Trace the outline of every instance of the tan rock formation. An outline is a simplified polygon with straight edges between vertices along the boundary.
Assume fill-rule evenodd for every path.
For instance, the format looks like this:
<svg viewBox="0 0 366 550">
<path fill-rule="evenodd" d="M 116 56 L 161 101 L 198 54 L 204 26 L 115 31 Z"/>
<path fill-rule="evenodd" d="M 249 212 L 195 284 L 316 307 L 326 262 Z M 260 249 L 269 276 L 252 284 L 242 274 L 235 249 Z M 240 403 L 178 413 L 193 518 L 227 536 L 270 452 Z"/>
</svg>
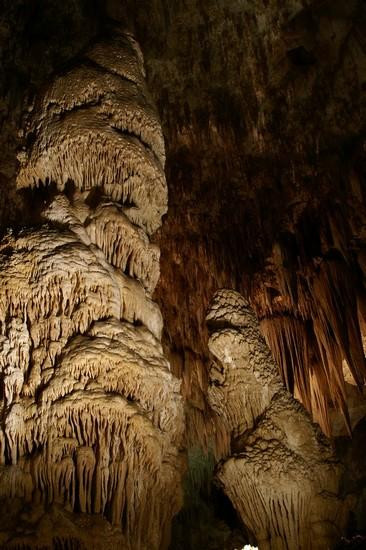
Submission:
<svg viewBox="0 0 366 550">
<path fill-rule="evenodd" d="M 278 369 L 260 332 L 257 319 L 244 298 L 236 292 L 223 290 L 216 293 L 207 320 L 213 332 L 210 338 L 209 348 L 218 361 L 211 369 L 210 401 L 213 407 L 225 420 L 231 435 L 231 455 L 222 461 L 218 468 L 217 478 L 245 524 L 253 533 L 261 550 L 271 549 L 286 550 L 323 550 L 332 548 L 340 536 L 347 517 L 348 503 L 339 496 L 342 468 L 330 445 L 317 426 L 312 423 L 307 412 L 285 389 L 278 373 Z"/>
<path fill-rule="evenodd" d="M 27 130 L 29 148 L 20 153 L 21 167 L 17 181 L 18 188 L 31 188 L 34 197 L 43 192 L 42 226 L 7 232 L 0 244 L 0 365 L 2 386 L 0 444 L 0 547 L 10 549 L 91 548 L 162 549 L 168 545 L 171 519 L 181 506 L 181 492 L 183 412 L 179 381 L 172 375 L 161 348 L 162 317 L 158 307 L 150 298 L 159 277 L 159 249 L 149 241 L 149 234 L 157 228 L 167 207 L 167 191 L 164 174 L 164 144 L 158 118 L 145 86 L 141 52 L 131 35 L 119 34 L 94 46 L 67 71 L 56 78 L 36 103 Z"/>
<path fill-rule="evenodd" d="M 8 491 L 10 472 L 35 472 L 33 457 L 44 452 L 47 427 L 39 426 L 39 441 L 30 449 L 18 451 L 18 436 L 23 416 L 18 404 L 44 408 L 50 423 L 57 403 L 73 395 L 100 392 L 130 398 L 145 418 L 175 431 L 163 411 L 174 414 L 176 398 L 169 399 L 174 383 L 162 383 L 163 395 L 158 392 L 160 376 L 170 373 L 157 360 L 162 322 L 157 302 L 164 318 L 162 344 L 173 373 L 180 378 L 186 413 L 186 435 L 192 492 L 175 524 L 174 550 L 243 548 L 246 538 L 234 544 L 217 534 L 238 525 L 226 497 L 210 484 L 214 459 L 240 454 L 250 426 L 267 402 L 256 380 L 250 385 L 251 399 L 234 387 L 241 387 L 240 376 L 235 376 L 226 401 L 210 379 L 205 312 L 217 288 L 235 288 L 250 300 L 288 391 L 301 401 L 326 434 L 336 436 L 354 430 L 353 437 L 334 442 L 350 460 L 342 484 L 345 491 L 360 495 L 361 507 L 354 507 L 347 534 L 365 529 L 364 464 L 365 397 L 366 366 L 361 347 L 365 340 L 366 226 L 365 160 L 366 4 L 363 0 L 290 0 L 244 1 L 187 0 L 137 2 L 133 0 L 3 0 L 0 12 L 0 231 L 2 300 L 0 394 L 4 457 L 2 489 Z M 52 531 L 54 547 L 130 545 L 125 527 L 110 528 L 112 486 L 103 465 L 107 462 L 103 455 L 97 477 L 103 480 L 95 497 L 97 511 L 108 498 L 103 513 L 84 514 L 81 507 L 89 509 L 89 473 L 84 474 L 86 488 L 72 511 L 62 503 L 44 504 L 44 490 L 29 492 L 20 474 L 24 497 L 0 499 L 0 523 L 6 527 L 5 545 L 27 545 L 36 531 L 38 544 L 49 545 Z M 112 20 L 133 31 L 144 53 L 148 87 L 159 110 L 168 149 L 166 175 L 169 188 L 169 213 L 154 240 L 162 251 L 161 276 L 154 292 L 159 269 L 159 251 L 149 238 L 166 207 L 165 184 L 150 184 L 161 179 L 164 150 L 161 128 L 145 86 L 140 54 L 134 41 L 122 34 L 111 39 Z M 132 333 L 140 346 L 145 336 L 155 342 L 136 357 L 127 344 Z M 77 469 L 94 458 L 85 451 L 69 451 Z M 24 144 L 19 175 L 15 153 Z M 196 452 L 206 467 L 190 465 Z M 32 458 L 22 470 L 21 453 Z M 46 491 L 51 485 L 37 474 Z M 269 453 L 262 456 L 271 468 Z M 279 477 L 273 467 L 270 480 Z M 9 462 L 18 460 L 17 471 Z"/>
</svg>

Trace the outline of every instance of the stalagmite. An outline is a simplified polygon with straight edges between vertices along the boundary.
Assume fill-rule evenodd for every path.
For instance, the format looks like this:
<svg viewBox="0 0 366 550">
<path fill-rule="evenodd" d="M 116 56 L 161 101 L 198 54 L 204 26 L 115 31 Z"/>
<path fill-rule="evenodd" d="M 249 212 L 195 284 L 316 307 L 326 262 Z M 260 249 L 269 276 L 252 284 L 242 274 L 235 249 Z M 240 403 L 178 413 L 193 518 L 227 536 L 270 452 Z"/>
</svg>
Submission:
<svg viewBox="0 0 366 550">
<path fill-rule="evenodd" d="M 159 550 L 168 545 L 171 519 L 181 506 L 182 446 L 184 423 L 180 383 L 171 373 L 161 347 L 162 315 L 151 297 L 159 276 L 159 247 L 150 243 L 148 235 L 159 226 L 167 205 L 167 191 L 164 174 L 164 143 L 157 114 L 145 86 L 141 52 L 131 35 L 119 33 L 86 52 L 67 72 L 57 76 L 35 105 L 26 129 L 29 145 L 19 156 L 21 164 L 17 181 L 19 192 L 27 187 L 36 203 L 41 194 L 41 221 L 35 217 L 34 227 L 6 231 L 0 243 L 0 362 L 2 391 L 0 441 L 0 546 L 6 550 L 60 548 Z"/>
<path fill-rule="evenodd" d="M 209 343 L 210 350 L 217 360 L 210 372 L 210 402 L 224 419 L 231 434 L 231 451 L 222 461 L 217 470 L 217 478 L 247 527 L 254 535 L 261 550 L 325 550 L 333 547 L 341 533 L 347 518 L 349 501 L 340 497 L 342 467 L 335 455 L 331 446 L 300 403 L 294 399 L 284 387 L 275 364 L 260 332 L 257 319 L 244 298 L 236 292 L 223 290 L 216 293 L 207 320 L 212 332 Z"/>
</svg>

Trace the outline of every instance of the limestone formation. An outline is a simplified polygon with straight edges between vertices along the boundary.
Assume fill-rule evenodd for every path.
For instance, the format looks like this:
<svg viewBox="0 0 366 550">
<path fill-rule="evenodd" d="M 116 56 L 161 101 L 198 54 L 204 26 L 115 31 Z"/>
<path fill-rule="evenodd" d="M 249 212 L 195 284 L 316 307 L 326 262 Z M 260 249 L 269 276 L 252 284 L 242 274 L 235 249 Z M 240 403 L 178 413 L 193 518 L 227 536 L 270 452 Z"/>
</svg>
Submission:
<svg viewBox="0 0 366 550">
<path fill-rule="evenodd" d="M 173 521 L 170 550 L 233 550 L 246 544 L 303 546 L 306 531 L 311 545 L 323 544 L 317 527 L 335 548 L 334 514 L 339 504 L 338 533 L 343 529 L 343 494 L 356 495 L 344 534 L 348 537 L 365 532 L 366 334 L 366 39 L 366 2 L 362 0 L 146 0 L 1 0 L 0 19 L 0 548 L 166 548 L 170 522 L 184 493 L 183 507 Z M 267 356 L 259 380 L 250 375 L 245 353 L 230 365 L 211 364 L 205 318 L 208 305 L 218 288 L 234 288 L 250 301 L 275 362 Z M 331 442 L 345 467 L 339 482 L 341 469 L 331 449 L 284 389 L 298 399 Z M 182 432 L 186 454 L 187 477 L 180 484 Z M 316 485 L 330 489 L 328 514 L 324 490 L 318 500 Z M 156 234 L 167 205 L 164 134 L 166 145 L 166 178 L 169 191 L 169 210 Z M 240 522 L 225 494 L 226 490 L 244 521 Z M 219 488 L 212 482 L 215 470 L 223 480 Z M 289 424 L 291 418 L 301 427 L 295 432 Z M 304 441 L 297 450 L 295 434 Z M 316 527 L 310 514 L 320 516 Z"/>
<path fill-rule="evenodd" d="M 231 434 L 231 454 L 223 459 L 217 470 L 217 478 L 246 526 L 254 535 L 261 550 L 325 550 L 333 547 L 340 536 L 347 518 L 349 500 L 340 498 L 342 468 L 329 443 L 302 406 L 284 388 L 276 366 L 260 332 L 257 319 L 244 298 L 236 292 L 223 290 L 216 293 L 207 320 L 212 331 L 209 346 L 217 361 L 211 368 L 209 397 L 212 406 L 225 421 Z"/>
<path fill-rule="evenodd" d="M 17 180 L 18 189 L 29 189 L 34 204 L 40 204 L 40 220 L 34 226 L 6 232 L 0 243 L 0 359 L 1 381 L 0 476 L 0 547 L 6 549 L 77 548 L 94 549 L 162 549 L 168 545 L 171 519 L 181 506 L 183 412 L 179 381 L 172 375 L 160 343 L 163 322 L 159 308 L 150 298 L 159 277 L 159 250 L 148 237 L 158 227 L 167 207 L 167 191 L 164 174 L 164 143 L 157 114 L 145 86 L 141 52 L 131 35 L 118 33 L 90 49 L 65 72 L 59 75 L 36 101 L 26 131 L 27 147 L 19 154 L 21 165 Z"/>
</svg>

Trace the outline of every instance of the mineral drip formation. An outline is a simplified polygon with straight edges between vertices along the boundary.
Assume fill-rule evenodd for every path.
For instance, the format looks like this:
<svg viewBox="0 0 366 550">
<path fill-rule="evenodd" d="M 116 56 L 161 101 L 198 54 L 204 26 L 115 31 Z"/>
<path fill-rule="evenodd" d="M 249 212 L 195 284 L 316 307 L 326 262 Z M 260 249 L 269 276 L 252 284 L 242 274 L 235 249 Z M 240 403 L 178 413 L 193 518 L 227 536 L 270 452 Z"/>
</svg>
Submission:
<svg viewBox="0 0 366 550">
<path fill-rule="evenodd" d="M 260 550 L 326 550 L 334 547 L 346 522 L 350 500 L 340 498 L 342 467 L 334 454 L 328 441 L 317 426 L 311 422 L 309 415 L 284 387 L 276 365 L 260 332 L 257 319 L 242 296 L 236 292 L 223 290 L 216 293 L 207 320 L 212 332 L 209 343 L 210 350 L 217 360 L 211 367 L 209 397 L 212 406 L 225 422 L 231 435 L 231 451 L 218 466 L 217 479 L 232 502 L 243 522 L 253 534 Z"/>
<path fill-rule="evenodd" d="M 143 63 L 139 47 L 130 35 L 118 33 L 87 51 L 70 69 L 58 76 L 36 101 L 26 127 L 26 147 L 21 151 L 17 186 L 21 194 L 25 188 L 40 208 L 31 227 L 5 231 L 0 244 L 0 415 L 0 547 L 4 549 L 164 549 L 169 543 L 171 519 L 181 506 L 183 410 L 179 381 L 172 375 L 161 346 L 162 316 L 151 296 L 159 276 L 159 248 L 149 241 L 167 208 L 167 189 L 164 174 L 164 142 L 157 114 L 145 86 Z"/>
</svg>

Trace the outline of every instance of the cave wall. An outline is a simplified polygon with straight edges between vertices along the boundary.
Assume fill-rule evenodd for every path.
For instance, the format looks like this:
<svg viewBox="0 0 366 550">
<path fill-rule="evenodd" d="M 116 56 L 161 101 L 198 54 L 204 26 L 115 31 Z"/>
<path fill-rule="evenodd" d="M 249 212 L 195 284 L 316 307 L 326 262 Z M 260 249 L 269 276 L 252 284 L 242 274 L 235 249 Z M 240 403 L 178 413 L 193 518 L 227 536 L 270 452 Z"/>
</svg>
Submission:
<svg viewBox="0 0 366 550">
<path fill-rule="evenodd" d="M 342 382 L 345 376 L 362 388 L 365 372 L 362 338 L 364 299 L 364 178 L 365 46 L 362 38 L 365 27 L 365 5 L 361 2 L 269 2 L 200 3 L 176 3 L 167 7 L 162 17 L 156 4 L 152 4 L 153 21 L 160 31 L 155 40 L 147 41 L 149 52 L 148 75 L 158 103 L 168 141 L 167 177 L 173 201 L 162 231 L 163 262 L 167 248 L 166 264 L 175 268 L 170 280 L 182 280 L 173 308 L 164 300 L 169 342 L 181 343 L 180 361 L 192 382 L 187 394 L 196 414 L 205 408 L 191 388 L 196 386 L 204 395 L 207 376 L 206 350 L 195 350 L 195 335 L 212 290 L 224 285 L 236 288 L 250 298 L 261 321 L 262 329 L 281 369 L 286 386 L 306 405 L 327 435 L 332 432 L 330 416 L 337 410 L 343 415 L 345 428 L 349 430 L 360 417 L 350 418 L 347 403 L 351 389 Z M 189 244 L 173 248 L 171 234 L 180 234 L 182 226 L 189 235 Z M 138 12 L 134 21 L 137 34 L 144 27 L 145 13 Z M 179 324 L 175 323 L 176 311 L 187 316 Z M 167 295 L 164 276 L 158 289 Z M 192 425 L 200 421 L 192 411 Z M 194 351 L 192 358 L 187 357 L 187 348 Z M 201 342 L 208 337 L 201 328 Z M 163 83 L 162 74 L 169 76 Z"/>
</svg>

